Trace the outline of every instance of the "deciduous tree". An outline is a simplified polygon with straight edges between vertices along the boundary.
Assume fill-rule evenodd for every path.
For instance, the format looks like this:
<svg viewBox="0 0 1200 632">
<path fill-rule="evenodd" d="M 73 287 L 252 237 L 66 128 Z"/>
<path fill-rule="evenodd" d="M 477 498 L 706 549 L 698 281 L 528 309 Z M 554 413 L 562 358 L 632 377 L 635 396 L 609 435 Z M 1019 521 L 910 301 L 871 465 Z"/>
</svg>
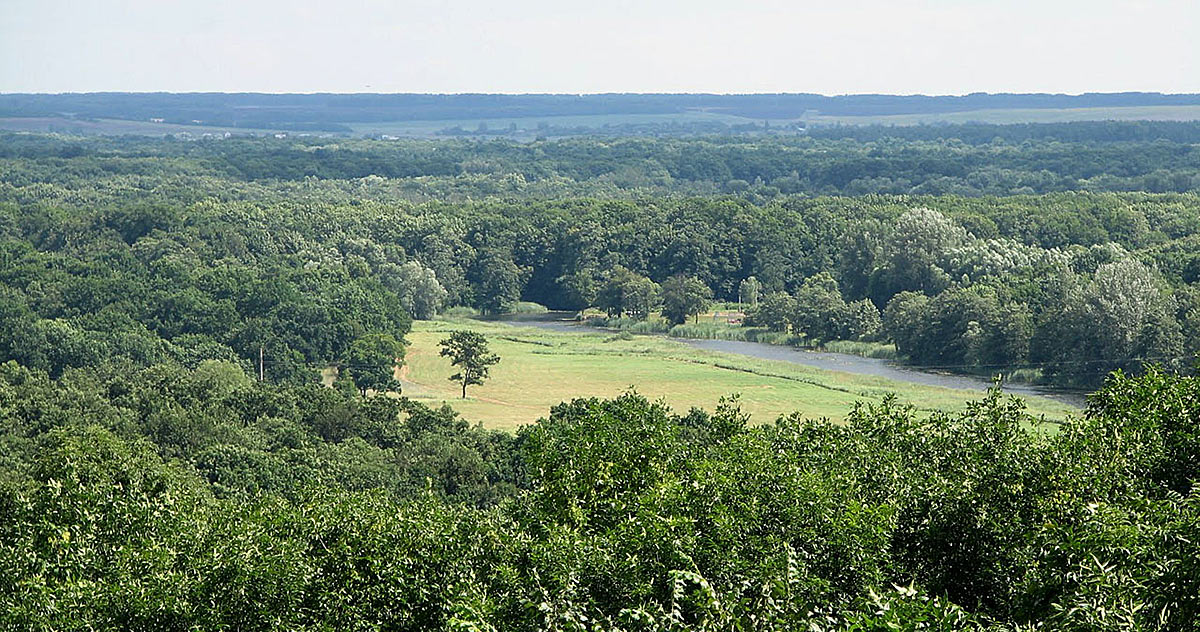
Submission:
<svg viewBox="0 0 1200 632">
<path fill-rule="evenodd" d="M 399 390 L 399 383 L 394 379 L 395 368 L 403 362 L 404 344 L 389 334 L 369 334 L 355 340 L 347 351 L 345 364 L 359 392 L 365 397 L 369 389 L 379 392 L 391 389 Z"/>
<path fill-rule="evenodd" d="M 677 275 L 666 280 L 662 285 L 663 316 L 670 322 L 674 324 L 681 324 L 690 316 L 697 316 L 708 307 L 712 294 L 711 290 L 697 278 Z"/>
<path fill-rule="evenodd" d="M 440 355 L 451 359 L 451 364 L 459 368 L 459 372 L 447 378 L 462 385 L 462 398 L 466 399 L 466 390 L 469 385 L 480 385 L 488 377 L 489 367 L 498 363 L 501 358 L 489 351 L 486 339 L 483 335 L 475 332 L 462 330 L 453 332 L 448 338 L 442 340 Z"/>
</svg>

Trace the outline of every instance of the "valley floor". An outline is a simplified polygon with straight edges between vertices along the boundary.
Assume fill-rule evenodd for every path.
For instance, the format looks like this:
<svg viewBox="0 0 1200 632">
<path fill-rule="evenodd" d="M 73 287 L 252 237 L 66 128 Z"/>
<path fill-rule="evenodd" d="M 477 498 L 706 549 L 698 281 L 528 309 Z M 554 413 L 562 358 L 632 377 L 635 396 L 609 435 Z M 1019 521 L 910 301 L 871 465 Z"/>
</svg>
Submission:
<svg viewBox="0 0 1200 632">
<path fill-rule="evenodd" d="M 891 391 L 923 411 L 958 410 L 965 401 L 982 397 L 980 392 L 910 384 L 881 378 L 811 368 L 788 362 L 758 359 L 697 349 L 680 342 L 652 336 L 622 336 L 600 331 L 557 332 L 502 323 L 463 321 L 417 321 L 409 335 L 405 365 L 399 372 L 404 395 L 428 404 L 449 404 L 471 422 L 479 421 L 491 428 L 512 429 L 545 417 L 552 405 L 576 397 L 612 397 L 631 389 L 653 399 L 661 398 L 681 413 L 694 406 L 712 410 L 722 397 L 738 394 L 742 409 L 752 415 L 753 422 L 764 423 L 797 410 L 805 417 L 843 419 L 857 402 L 878 402 Z M 484 385 L 469 388 L 467 400 L 460 400 L 458 386 L 447 379 L 455 372 L 447 359 L 438 355 L 438 343 L 454 329 L 470 329 L 487 335 L 491 349 L 502 358 Z M 1041 397 L 1025 397 L 1030 414 L 1058 421 L 1078 410 L 1069 405 Z"/>
</svg>

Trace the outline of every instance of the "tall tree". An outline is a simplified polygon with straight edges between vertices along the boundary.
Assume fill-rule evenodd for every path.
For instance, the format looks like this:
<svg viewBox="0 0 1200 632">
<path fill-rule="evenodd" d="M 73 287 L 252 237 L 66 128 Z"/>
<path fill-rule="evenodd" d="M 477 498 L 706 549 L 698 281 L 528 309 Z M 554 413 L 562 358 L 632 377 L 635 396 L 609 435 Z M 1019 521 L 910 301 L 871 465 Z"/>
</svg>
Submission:
<svg viewBox="0 0 1200 632">
<path fill-rule="evenodd" d="M 938 264 L 940 258 L 951 250 L 965 244 L 969 237 L 967 232 L 940 212 L 926 208 L 915 208 L 906 212 L 895 221 L 889 238 L 886 243 L 884 265 L 873 272 L 869 288 L 870 297 L 877 306 L 887 304 L 896 293 L 907 290 L 920 291 L 928 295 L 935 295 L 950 286 L 950 278 Z"/>
<path fill-rule="evenodd" d="M 634 318 L 645 318 L 659 303 L 661 296 L 661 288 L 657 283 L 618 264 L 610 271 L 596 297 L 597 305 L 611 316 L 627 315 Z"/>
<path fill-rule="evenodd" d="M 410 261 L 400 266 L 389 264 L 384 266 L 380 273 L 381 281 L 399 296 L 400 301 L 406 311 L 415 319 L 427 320 L 432 318 L 443 306 L 448 295 L 447 291 L 438 280 L 433 270 L 415 261 Z"/>
<path fill-rule="evenodd" d="M 766 295 L 757 309 L 751 315 L 752 322 L 758 326 L 763 326 L 774 332 L 787 332 L 796 308 L 795 298 L 785 292 L 773 292 Z"/>
<path fill-rule="evenodd" d="M 451 359 L 451 364 L 459 368 L 459 372 L 447 378 L 462 385 L 462 398 L 466 399 L 466 390 L 468 385 L 481 385 L 484 379 L 488 377 L 489 367 L 498 363 L 501 358 L 489 351 L 486 338 L 479 333 L 461 330 L 452 332 L 450 336 L 440 342 L 441 348 L 440 355 Z"/>
<path fill-rule="evenodd" d="M 347 352 L 344 369 L 348 369 L 348 375 L 362 396 L 366 396 L 368 390 L 379 392 L 391 389 L 398 390 L 399 384 L 394 376 L 396 367 L 401 364 L 404 353 L 403 343 L 390 334 L 374 333 L 360 337 L 351 344 Z"/>
<path fill-rule="evenodd" d="M 739 283 L 738 294 L 739 304 L 744 303 L 748 303 L 748 308 L 752 310 L 757 309 L 764 288 L 755 276 L 750 276 Z"/>
<path fill-rule="evenodd" d="M 697 278 L 677 275 L 666 280 L 662 285 L 663 316 L 672 323 L 681 324 L 690 316 L 697 315 L 707 309 L 713 292 Z"/>
<path fill-rule="evenodd" d="M 811 340 L 829 341 L 846 336 L 850 318 L 850 310 L 841 295 L 836 280 L 827 272 L 821 272 L 806 280 L 795 296 L 795 311 L 791 319 L 791 323 L 796 334 L 802 334 Z"/>
<path fill-rule="evenodd" d="M 562 302 L 561 307 L 578 310 L 583 310 L 595 303 L 598 291 L 596 278 L 590 269 L 585 269 L 572 274 L 559 276 L 555 281 L 559 289 Z"/>
<path fill-rule="evenodd" d="M 874 340 L 880 333 L 882 328 L 881 315 L 878 309 L 869 300 L 864 298 L 847 304 L 846 312 L 848 317 L 847 325 L 844 334 L 847 339 L 868 340 Z"/>
<path fill-rule="evenodd" d="M 496 314 L 504 312 L 520 299 L 524 284 L 526 271 L 514 263 L 510 255 L 495 249 L 486 249 L 480 251 L 474 267 L 475 293 L 475 306 L 486 314 Z"/>
</svg>

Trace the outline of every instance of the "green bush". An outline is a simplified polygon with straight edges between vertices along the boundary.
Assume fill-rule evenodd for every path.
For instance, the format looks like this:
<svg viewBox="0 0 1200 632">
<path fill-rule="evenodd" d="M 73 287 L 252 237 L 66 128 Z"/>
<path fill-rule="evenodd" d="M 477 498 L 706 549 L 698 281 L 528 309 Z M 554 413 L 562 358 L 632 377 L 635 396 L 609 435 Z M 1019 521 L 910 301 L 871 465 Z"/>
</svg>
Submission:
<svg viewBox="0 0 1200 632">
<path fill-rule="evenodd" d="M 894 344 L 842 340 L 827 341 L 821 345 L 821 350 L 826 351 L 870 358 L 893 360 L 899 358 Z"/>
<path fill-rule="evenodd" d="M 509 310 L 510 313 L 517 314 L 540 314 L 548 312 L 548 308 L 543 305 L 534 302 L 524 301 L 519 301 L 512 304 Z"/>
<path fill-rule="evenodd" d="M 439 317 L 446 318 L 467 318 L 478 317 L 480 314 L 479 310 L 468 306 L 459 305 L 447 308 L 438 314 Z"/>
</svg>

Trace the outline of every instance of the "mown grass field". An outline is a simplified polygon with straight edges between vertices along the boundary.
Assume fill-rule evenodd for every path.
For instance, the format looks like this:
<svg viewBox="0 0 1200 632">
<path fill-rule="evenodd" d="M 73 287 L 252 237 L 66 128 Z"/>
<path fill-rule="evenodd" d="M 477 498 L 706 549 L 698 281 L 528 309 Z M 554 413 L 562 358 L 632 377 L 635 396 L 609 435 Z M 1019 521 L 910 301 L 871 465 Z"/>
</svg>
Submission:
<svg viewBox="0 0 1200 632">
<path fill-rule="evenodd" d="M 546 416 L 551 406 L 576 397 L 612 397 L 632 388 L 651 399 L 661 398 L 681 413 L 694 406 L 712 410 L 723 396 L 738 394 L 742 408 L 758 423 L 766 423 L 795 410 L 808 417 L 844 418 L 856 401 L 878 402 L 890 391 L 924 411 L 959 409 L 965 401 L 980 398 L 981 392 L 921 386 L 882 379 L 816 369 L 792 363 L 703 351 L 662 337 L 636 336 L 629 340 L 603 331 L 558 332 L 506 324 L 466 320 L 458 321 L 417 321 L 410 335 L 405 364 L 400 373 L 404 395 L 431 405 L 449 404 L 469 420 L 492 428 L 512 429 Z M 503 358 L 484 385 L 469 388 L 467 400 L 460 399 L 459 387 L 446 378 L 455 372 L 446 358 L 438 356 L 438 342 L 454 329 L 470 329 L 487 335 L 491 348 Z M 1056 421 L 1076 410 L 1046 398 L 1027 398 L 1030 412 Z"/>
</svg>

